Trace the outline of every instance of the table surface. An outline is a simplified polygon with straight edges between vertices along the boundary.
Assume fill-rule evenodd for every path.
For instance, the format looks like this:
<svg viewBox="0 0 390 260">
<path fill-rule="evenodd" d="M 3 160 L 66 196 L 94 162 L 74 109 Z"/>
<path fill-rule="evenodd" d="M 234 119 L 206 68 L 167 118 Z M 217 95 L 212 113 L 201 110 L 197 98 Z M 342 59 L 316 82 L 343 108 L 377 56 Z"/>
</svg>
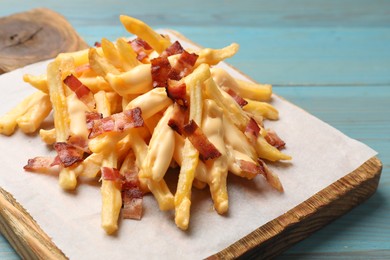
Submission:
<svg viewBox="0 0 390 260">
<path fill-rule="evenodd" d="M 88 43 L 92 44 L 103 36 L 112 40 L 127 34 L 120 24 L 118 16 L 124 13 L 145 21 L 155 28 L 168 28 L 176 30 L 203 46 L 219 48 L 236 41 L 241 47 L 239 53 L 228 62 L 258 81 L 273 84 L 275 93 L 282 96 L 348 135 L 368 145 L 377 151 L 383 164 L 382 176 L 377 192 L 367 201 L 282 254 L 279 259 L 293 257 L 303 259 L 338 258 L 349 259 L 390 258 L 390 201 L 390 60 L 390 1 L 336 0 L 329 1 L 311 0 L 290 1 L 286 0 L 265 1 L 201 0 L 184 3 L 180 1 L 143 1 L 107 0 L 83 1 L 73 0 L 61 1 L 43 0 L 39 1 L 1 0 L 0 17 L 38 7 L 50 8 L 64 15 Z M 18 259 L 17 255 L 5 239 L 0 234 L 0 259 Z"/>
</svg>

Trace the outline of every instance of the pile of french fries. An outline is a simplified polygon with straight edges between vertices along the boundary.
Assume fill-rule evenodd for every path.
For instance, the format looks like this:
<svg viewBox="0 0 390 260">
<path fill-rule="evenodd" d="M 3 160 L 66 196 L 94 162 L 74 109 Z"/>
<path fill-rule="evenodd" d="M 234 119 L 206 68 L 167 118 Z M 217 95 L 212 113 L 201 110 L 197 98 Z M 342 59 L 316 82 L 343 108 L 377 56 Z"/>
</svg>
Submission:
<svg viewBox="0 0 390 260">
<path fill-rule="evenodd" d="M 60 186 L 66 190 L 75 190 L 79 178 L 98 179 L 101 183 L 102 205 L 102 227 L 110 235 L 117 230 L 122 204 L 121 185 L 117 181 L 99 177 L 103 167 L 117 169 L 122 176 L 131 169 L 136 169 L 139 184 L 143 193 L 152 192 L 161 210 L 175 210 L 175 224 L 184 231 L 189 227 L 192 187 L 200 189 L 209 187 L 215 210 L 220 214 L 227 213 L 228 207 L 227 172 L 249 179 L 262 174 L 272 187 L 282 192 L 282 186 L 278 178 L 262 160 L 275 161 L 292 159 L 269 141 L 270 132 L 263 125 L 263 119 L 278 120 L 278 111 L 269 103 L 272 93 L 271 85 L 254 83 L 233 78 L 225 70 L 213 66 L 238 52 L 238 44 L 233 44 L 221 49 L 186 50 L 199 56 L 191 69 L 179 82 L 185 84 L 186 105 L 168 96 L 166 88 L 153 86 L 151 62 L 173 44 L 169 37 L 161 35 L 140 20 L 122 15 L 120 20 L 128 31 L 144 41 L 151 47 L 141 59 L 126 39 L 121 38 L 113 42 L 103 38 L 100 46 L 76 52 L 59 54 L 48 66 L 46 75 L 25 75 L 24 80 L 38 90 L 0 118 L 0 132 L 5 135 L 13 134 L 17 126 L 26 134 L 38 131 L 43 142 L 49 145 L 68 143 L 76 139 L 85 143 L 87 148 L 83 159 L 67 166 L 61 165 L 57 168 Z M 104 118 L 136 108 L 140 110 L 143 122 L 141 126 L 103 132 L 91 137 L 86 117 L 86 113 L 97 112 Z M 196 123 L 200 131 L 219 153 L 215 158 L 203 158 L 191 138 L 176 131 L 169 124 L 178 106 L 185 109 L 189 121 Z M 87 90 L 83 100 L 65 83 L 70 75 L 78 79 Z M 176 191 L 172 192 L 168 186 L 165 177 L 170 168 L 180 167 Z M 55 126 L 51 129 L 40 129 L 42 121 L 52 112 Z M 259 129 L 259 134 L 248 135 L 248 125 L 254 122 Z M 176 63 L 180 55 L 172 55 L 167 58 L 172 65 Z M 229 92 L 233 92 L 245 102 L 241 106 Z M 51 169 L 42 166 L 41 173 Z"/>
</svg>

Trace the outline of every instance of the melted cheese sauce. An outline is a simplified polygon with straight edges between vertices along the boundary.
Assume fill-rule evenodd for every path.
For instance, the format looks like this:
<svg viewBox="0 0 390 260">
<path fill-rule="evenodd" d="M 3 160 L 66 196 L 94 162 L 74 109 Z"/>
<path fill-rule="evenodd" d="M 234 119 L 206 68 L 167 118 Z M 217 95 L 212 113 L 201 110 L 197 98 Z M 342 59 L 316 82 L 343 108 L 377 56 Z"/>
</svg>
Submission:
<svg viewBox="0 0 390 260">
<path fill-rule="evenodd" d="M 78 136 L 82 137 L 87 138 L 89 133 L 87 128 L 86 121 L 86 116 L 85 111 L 89 111 L 88 107 L 81 101 L 77 98 L 76 94 L 73 93 L 66 97 L 68 107 L 68 111 L 70 120 L 70 131 L 72 136 Z"/>
</svg>

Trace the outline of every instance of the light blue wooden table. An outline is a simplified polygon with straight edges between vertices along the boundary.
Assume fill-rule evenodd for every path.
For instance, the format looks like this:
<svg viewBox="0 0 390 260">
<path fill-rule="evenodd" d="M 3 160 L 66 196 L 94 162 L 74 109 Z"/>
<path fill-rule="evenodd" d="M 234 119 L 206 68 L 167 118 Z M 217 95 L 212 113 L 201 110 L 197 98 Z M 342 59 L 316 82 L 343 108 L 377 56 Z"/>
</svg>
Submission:
<svg viewBox="0 0 390 260">
<path fill-rule="evenodd" d="M 282 254 L 279 259 L 292 257 L 307 259 L 335 258 L 340 259 L 390 259 L 390 73 L 390 1 L 337 0 L 327 1 L 310 0 L 290 1 L 286 0 L 266 1 L 200 0 L 189 3 L 182 1 L 147 1 L 103 0 L 87 1 L 71 0 L 63 1 L 43 0 L 39 1 L 11 0 L 0 0 L 0 17 L 38 7 L 48 7 L 64 15 L 88 43 L 92 44 L 103 36 L 113 39 L 127 34 L 118 21 L 118 14 L 127 14 L 145 20 L 154 27 L 175 29 L 204 46 L 220 48 L 236 40 L 241 46 L 240 53 L 228 61 L 256 80 L 273 84 L 275 92 L 296 104 L 350 136 L 363 142 L 378 151 L 383 164 L 382 176 L 377 193 L 364 203 Z M 0 234 L 0 259 L 17 259 L 18 257 L 5 239 Z"/>
</svg>

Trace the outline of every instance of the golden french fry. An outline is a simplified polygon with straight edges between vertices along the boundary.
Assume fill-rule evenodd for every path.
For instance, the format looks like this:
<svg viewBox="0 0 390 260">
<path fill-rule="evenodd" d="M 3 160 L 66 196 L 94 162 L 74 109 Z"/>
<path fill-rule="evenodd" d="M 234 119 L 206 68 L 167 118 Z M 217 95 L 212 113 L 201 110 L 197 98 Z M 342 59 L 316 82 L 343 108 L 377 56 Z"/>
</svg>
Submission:
<svg viewBox="0 0 390 260">
<path fill-rule="evenodd" d="M 153 49 L 159 53 L 161 53 L 167 48 L 171 45 L 170 40 L 162 36 L 158 33 L 153 30 L 153 29 L 143 22 L 139 20 L 129 16 L 121 15 L 120 20 L 128 32 L 129 32 L 133 34 L 146 41 Z"/>
<path fill-rule="evenodd" d="M 273 120 L 277 120 L 279 118 L 279 114 L 276 108 L 270 104 L 265 102 L 256 101 L 248 99 L 245 100 L 248 102 L 243 108 L 246 111 L 252 114 L 253 115 L 261 116 L 265 118 Z"/>
<path fill-rule="evenodd" d="M 258 84 L 246 81 L 235 79 L 225 70 L 221 68 L 214 68 L 210 71 L 215 82 L 219 87 L 233 90 L 236 93 L 243 98 L 252 99 L 258 101 L 267 101 L 271 99 L 272 91 L 272 86 L 268 84 Z"/>
<path fill-rule="evenodd" d="M 54 128 L 49 130 L 41 129 L 40 128 L 39 134 L 41 138 L 42 141 L 49 145 L 54 144 L 56 141 L 56 131 Z"/>
<path fill-rule="evenodd" d="M 149 178 L 157 182 L 161 181 L 163 178 L 170 165 L 170 159 L 173 155 L 175 143 L 174 132 L 168 124 L 168 122 L 172 116 L 173 109 L 173 105 L 168 107 L 160 121 L 158 123 L 154 131 L 149 144 L 148 151 L 142 166 L 142 173 L 141 177 L 145 178 Z"/>
<path fill-rule="evenodd" d="M 141 108 L 142 114 L 142 118 L 145 120 L 168 107 L 168 106 L 172 104 L 172 101 L 167 95 L 165 88 L 155 88 L 139 96 L 131 101 L 126 107 L 125 109 L 131 109 L 137 107 Z"/>
<path fill-rule="evenodd" d="M 201 64 L 215 65 L 224 60 L 233 56 L 237 53 L 239 49 L 239 45 L 236 43 L 232 43 L 232 44 L 221 49 L 214 49 L 206 48 L 202 49 L 199 53 L 199 56 L 195 64 L 195 68 L 196 67 Z"/>
<path fill-rule="evenodd" d="M 103 57 L 99 55 L 95 48 L 90 48 L 88 54 L 89 63 L 92 69 L 100 76 L 106 77 L 107 73 L 114 74 L 118 74 L 120 73 L 118 69 L 117 69 L 111 64 Z"/>
<path fill-rule="evenodd" d="M 153 88 L 152 86 L 151 65 L 149 64 L 142 64 L 137 66 L 130 70 L 120 74 L 116 73 L 108 73 L 105 77 L 111 86 L 116 92 L 122 96 L 126 96 L 130 94 L 141 94 L 145 93 Z"/>
<path fill-rule="evenodd" d="M 52 108 L 51 105 L 50 101 L 50 97 L 48 95 L 44 95 L 41 100 L 35 104 L 23 115 L 16 120 L 19 127 L 24 133 L 32 133 L 36 131 L 40 126 L 43 121 L 49 114 Z"/>
<path fill-rule="evenodd" d="M 240 90 L 240 93 L 244 93 L 243 97 L 260 101 L 267 101 L 271 99 L 272 95 L 272 85 L 270 84 L 260 84 L 242 80 L 238 79 L 236 79 L 236 81 Z"/>
<path fill-rule="evenodd" d="M 45 93 L 48 93 L 47 78 L 46 74 L 41 74 L 43 75 L 36 76 L 29 74 L 25 74 L 23 77 L 24 82 L 28 83 L 32 86 L 41 91 Z"/>
<path fill-rule="evenodd" d="M 104 54 L 104 56 L 107 60 L 110 63 L 118 69 L 122 69 L 123 67 L 123 65 L 122 60 L 118 51 L 116 47 L 112 42 L 105 38 L 102 38 L 101 42 L 101 46 Z"/>
<path fill-rule="evenodd" d="M 205 99 L 204 104 L 204 111 L 202 121 L 202 127 L 203 133 L 207 136 L 209 140 L 218 150 L 221 154 L 221 156 L 211 161 L 209 165 L 209 179 L 208 183 L 210 187 L 210 192 L 214 203 L 214 207 L 219 214 L 223 214 L 227 212 L 228 208 L 228 197 L 226 180 L 228 171 L 228 166 L 226 153 L 226 149 L 224 141 L 223 114 L 223 110 L 212 100 Z"/>
<path fill-rule="evenodd" d="M 129 43 L 122 38 L 117 39 L 117 46 L 119 54 L 123 63 L 123 69 L 127 71 L 139 65 L 140 65 L 140 63 L 137 59 L 137 55 Z"/>
<path fill-rule="evenodd" d="M 184 147 L 182 151 L 182 159 L 181 166 L 175 198 L 175 222 L 178 227 L 183 230 L 187 229 L 189 224 L 191 200 L 191 190 L 196 170 L 199 160 L 199 153 L 187 138 L 184 142 Z M 199 77 L 187 77 L 187 87 L 190 93 L 190 114 L 189 116 L 190 120 L 194 120 L 200 126 L 202 122 L 202 111 L 203 107 L 202 88 L 203 82 L 209 75 L 209 70 L 207 66 L 200 66 L 193 73 Z"/>
<path fill-rule="evenodd" d="M 6 135 L 10 135 L 14 133 L 18 118 L 23 115 L 36 104 L 40 102 L 46 95 L 46 94 L 40 91 L 39 91 L 32 94 L 26 98 L 15 107 L 7 113 L 1 117 L 0 118 L 0 133 Z"/>
</svg>

